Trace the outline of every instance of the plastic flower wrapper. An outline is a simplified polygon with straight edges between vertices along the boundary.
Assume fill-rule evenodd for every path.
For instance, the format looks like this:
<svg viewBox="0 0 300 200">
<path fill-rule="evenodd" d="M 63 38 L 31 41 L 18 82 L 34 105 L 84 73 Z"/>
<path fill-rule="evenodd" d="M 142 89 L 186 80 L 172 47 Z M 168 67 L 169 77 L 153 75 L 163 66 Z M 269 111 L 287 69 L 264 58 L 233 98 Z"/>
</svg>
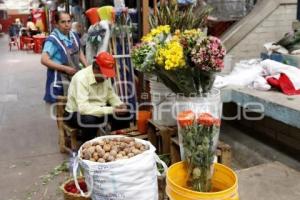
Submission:
<svg viewBox="0 0 300 200">
<path fill-rule="evenodd" d="M 187 163 L 188 169 L 188 181 L 187 185 L 196 191 L 205 192 L 211 191 L 211 179 L 213 171 L 213 162 L 219 135 L 220 123 L 219 118 L 215 118 L 209 113 L 205 112 L 196 114 L 193 110 L 184 110 L 178 114 L 177 118 L 179 129 L 179 133 L 181 134 L 184 151 L 184 156 Z"/>
<path fill-rule="evenodd" d="M 200 75 L 200 84 L 203 92 L 206 93 L 211 90 L 215 77 L 215 73 L 221 71 L 224 67 L 224 59 L 226 51 L 221 42 L 220 39 L 210 36 L 208 37 L 204 37 L 198 40 L 196 44 L 191 51 L 191 58 L 192 62 L 195 66 L 197 68 L 200 70 L 199 77 Z"/>
</svg>

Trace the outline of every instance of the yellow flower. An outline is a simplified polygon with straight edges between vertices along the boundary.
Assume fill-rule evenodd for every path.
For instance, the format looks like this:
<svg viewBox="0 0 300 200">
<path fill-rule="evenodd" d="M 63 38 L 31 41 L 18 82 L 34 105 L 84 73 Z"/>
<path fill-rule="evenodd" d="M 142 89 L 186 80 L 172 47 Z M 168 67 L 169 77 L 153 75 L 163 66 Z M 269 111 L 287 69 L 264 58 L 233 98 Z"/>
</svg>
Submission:
<svg viewBox="0 0 300 200">
<path fill-rule="evenodd" d="M 145 35 L 147 36 L 143 36 L 141 40 L 143 41 L 141 42 L 150 42 L 154 39 L 153 38 L 150 34 Z"/>
<path fill-rule="evenodd" d="M 172 70 L 185 67 L 185 59 L 182 46 L 180 44 L 177 40 L 172 40 L 164 46 L 158 48 L 155 58 L 156 63 L 161 66 L 165 68 L 167 70 Z"/>
<path fill-rule="evenodd" d="M 153 41 L 154 38 L 162 33 L 167 34 L 171 33 L 170 32 L 170 26 L 168 25 L 164 25 L 166 26 L 159 26 L 153 29 L 151 29 L 150 33 L 149 33 L 142 38 L 142 42 L 149 42 Z"/>
<path fill-rule="evenodd" d="M 175 35 L 179 36 L 181 32 L 179 31 L 181 30 L 177 29 L 175 31 Z"/>
</svg>

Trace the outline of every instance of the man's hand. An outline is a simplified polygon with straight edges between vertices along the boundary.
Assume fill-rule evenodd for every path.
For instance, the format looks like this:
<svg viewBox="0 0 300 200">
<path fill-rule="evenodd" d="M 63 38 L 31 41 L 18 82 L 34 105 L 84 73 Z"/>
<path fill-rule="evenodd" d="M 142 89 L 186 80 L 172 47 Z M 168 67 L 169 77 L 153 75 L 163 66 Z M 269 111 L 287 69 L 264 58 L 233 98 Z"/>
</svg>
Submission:
<svg viewBox="0 0 300 200">
<path fill-rule="evenodd" d="M 122 104 L 118 106 L 115 106 L 115 108 L 122 109 L 126 109 L 127 111 L 127 107 L 126 104 Z"/>
<path fill-rule="evenodd" d="M 65 66 L 65 67 L 64 71 L 69 75 L 74 75 L 77 71 L 77 70 L 69 66 Z"/>
<path fill-rule="evenodd" d="M 114 107 L 113 113 L 114 112 L 116 114 L 120 114 L 120 115 L 128 113 L 128 110 L 126 105 L 125 104 L 121 104 L 121 105 Z"/>
</svg>

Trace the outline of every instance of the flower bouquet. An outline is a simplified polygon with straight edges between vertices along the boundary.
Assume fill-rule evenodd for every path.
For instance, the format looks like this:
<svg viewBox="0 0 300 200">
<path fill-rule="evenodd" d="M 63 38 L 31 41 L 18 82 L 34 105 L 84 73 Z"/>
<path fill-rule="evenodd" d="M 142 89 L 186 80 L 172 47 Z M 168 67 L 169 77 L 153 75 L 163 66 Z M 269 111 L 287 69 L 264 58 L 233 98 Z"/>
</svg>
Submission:
<svg viewBox="0 0 300 200">
<path fill-rule="evenodd" d="M 218 38 L 210 36 L 208 37 L 199 29 L 193 29 L 182 31 L 177 30 L 172 35 L 169 25 L 163 25 L 151 30 L 151 32 L 142 38 L 142 42 L 134 47 L 132 51 L 132 58 L 135 68 L 143 72 L 155 74 L 162 82 L 176 94 L 182 94 L 185 96 L 200 95 L 200 88 L 202 88 L 202 92 L 205 93 L 211 89 L 214 79 L 214 74 L 224 68 L 223 59 L 225 55 L 225 50 Z"/>
<path fill-rule="evenodd" d="M 177 117 L 179 138 L 179 142 L 181 146 L 181 150 L 182 157 L 186 160 L 188 168 L 188 180 L 187 185 L 197 191 L 208 192 L 211 190 L 211 179 L 213 171 L 212 165 L 214 160 L 215 153 L 219 136 L 220 127 L 221 103 L 219 94 L 219 90 L 214 90 L 210 92 L 209 96 L 204 97 L 190 98 L 190 101 L 177 101 L 177 107 L 178 113 Z"/>
<path fill-rule="evenodd" d="M 176 104 L 179 141 L 181 145 L 182 158 L 186 160 L 188 165 L 188 185 L 194 190 L 204 192 L 210 191 L 211 187 L 212 165 L 219 134 L 221 110 L 220 91 L 212 89 L 216 71 L 220 72 L 224 66 L 223 61 L 225 54 L 225 49 L 219 39 L 211 36 L 207 36 L 199 29 L 189 25 L 188 21 L 184 20 L 186 16 L 180 18 L 180 14 L 170 12 L 168 7 L 161 8 L 166 11 L 158 17 L 157 21 L 161 20 L 170 21 L 170 24 L 176 24 L 181 27 L 177 29 L 167 24 L 157 26 L 151 30 L 149 34 L 145 35 L 142 39 L 141 43 L 135 46 L 132 51 L 132 60 L 136 69 L 143 72 L 153 74 L 172 91 L 176 94 L 178 99 Z"/>
</svg>

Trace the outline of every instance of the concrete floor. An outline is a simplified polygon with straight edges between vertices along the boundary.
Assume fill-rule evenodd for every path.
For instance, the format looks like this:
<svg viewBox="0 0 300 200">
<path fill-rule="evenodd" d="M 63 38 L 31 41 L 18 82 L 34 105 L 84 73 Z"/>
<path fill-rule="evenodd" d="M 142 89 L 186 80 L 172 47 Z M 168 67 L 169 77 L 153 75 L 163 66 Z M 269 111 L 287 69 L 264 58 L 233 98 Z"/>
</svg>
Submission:
<svg viewBox="0 0 300 200">
<path fill-rule="evenodd" d="M 54 184 L 41 185 L 42 183 L 41 177 L 46 175 L 53 170 L 54 167 L 62 163 L 66 156 L 59 153 L 58 149 L 57 130 L 55 121 L 51 120 L 48 107 L 42 100 L 44 90 L 46 69 L 40 63 L 40 54 L 34 54 L 32 51 L 28 52 L 15 50 L 15 47 L 10 53 L 8 45 L 8 38 L 5 36 L 0 38 L 0 58 L 1 62 L 0 67 L 0 153 L 0 199 L 12 200 L 35 199 L 59 199 L 54 195 L 61 194 L 57 189 L 58 183 Z"/>
<path fill-rule="evenodd" d="M 0 37 L 0 58 L 1 62 L 0 69 L 0 153 L 0 189 L 1 199 L 10 200 L 59 200 L 63 199 L 62 192 L 57 188 L 63 180 L 65 180 L 68 174 L 64 173 L 51 179 L 47 184 L 43 185 L 41 178 L 50 173 L 57 166 L 67 159 L 67 155 L 60 154 L 58 150 L 57 129 L 55 121 L 51 119 L 49 112 L 49 108 L 42 100 L 44 90 L 46 69 L 40 63 L 40 54 L 36 54 L 29 52 L 14 50 L 10 52 L 8 46 L 8 37 Z M 221 139 L 227 143 L 231 144 L 234 153 L 233 168 L 239 170 L 263 164 L 268 164 L 276 161 L 300 171 L 300 163 L 286 155 L 250 137 L 239 130 L 227 124 L 222 125 Z M 249 186 L 247 182 L 240 182 L 240 187 L 245 191 Z M 266 199 L 257 197 L 252 199 L 259 200 Z M 249 180 L 246 173 L 244 179 Z"/>
</svg>

